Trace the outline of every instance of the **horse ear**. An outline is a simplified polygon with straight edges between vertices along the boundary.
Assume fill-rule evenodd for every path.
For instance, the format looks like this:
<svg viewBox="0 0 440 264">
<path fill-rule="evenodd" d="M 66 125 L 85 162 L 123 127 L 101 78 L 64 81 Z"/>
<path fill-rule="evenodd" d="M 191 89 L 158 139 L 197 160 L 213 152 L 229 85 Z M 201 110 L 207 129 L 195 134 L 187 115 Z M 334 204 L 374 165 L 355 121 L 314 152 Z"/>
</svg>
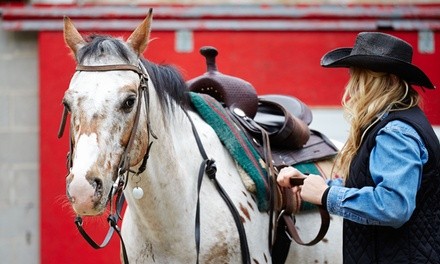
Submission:
<svg viewBox="0 0 440 264">
<path fill-rule="evenodd" d="M 66 43 L 75 55 L 76 55 L 77 50 L 82 47 L 85 43 L 85 41 L 80 34 L 71 21 L 69 17 L 64 17 L 64 38 Z"/>
<path fill-rule="evenodd" d="M 133 32 L 128 39 L 127 42 L 133 49 L 138 55 L 140 55 L 146 50 L 149 40 L 152 18 L 152 8 L 150 8 L 146 18 L 143 21 Z"/>
</svg>

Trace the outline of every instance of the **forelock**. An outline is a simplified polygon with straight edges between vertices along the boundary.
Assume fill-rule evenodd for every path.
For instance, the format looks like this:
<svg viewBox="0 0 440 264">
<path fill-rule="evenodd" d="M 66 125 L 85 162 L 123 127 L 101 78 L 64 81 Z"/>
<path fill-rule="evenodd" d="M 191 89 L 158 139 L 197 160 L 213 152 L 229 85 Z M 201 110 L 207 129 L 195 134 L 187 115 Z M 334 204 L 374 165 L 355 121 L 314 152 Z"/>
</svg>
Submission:
<svg viewBox="0 0 440 264">
<path fill-rule="evenodd" d="M 122 61 L 120 63 L 136 64 L 137 56 L 134 52 L 130 50 L 126 44 L 120 39 L 109 37 L 111 36 L 96 35 L 92 35 L 87 38 L 87 44 L 78 51 L 77 56 L 77 60 L 79 64 L 84 64 L 85 61 L 96 61 L 107 58 L 116 58 Z"/>
</svg>

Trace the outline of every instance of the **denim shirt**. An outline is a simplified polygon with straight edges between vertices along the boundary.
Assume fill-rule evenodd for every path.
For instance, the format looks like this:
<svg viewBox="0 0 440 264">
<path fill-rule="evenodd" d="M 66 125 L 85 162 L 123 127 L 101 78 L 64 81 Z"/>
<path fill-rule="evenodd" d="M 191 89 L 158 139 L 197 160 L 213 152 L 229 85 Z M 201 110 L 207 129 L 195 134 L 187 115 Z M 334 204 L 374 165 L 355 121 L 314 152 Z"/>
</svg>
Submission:
<svg viewBox="0 0 440 264">
<path fill-rule="evenodd" d="M 428 161 L 428 152 L 421 138 L 413 127 L 399 120 L 395 120 L 390 122 L 377 133 L 375 145 L 370 154 L 370 172 L 376 187 L 367 186 L 360 189 L 343 187 L 342 179 L 329 180 L 328 183 L 331 187 L 328 192 L 327 201 L 327 208 L 330 213 L 342 216 L 346 219 L 362 224 L 388 226 L 398 228 L 409 220 L 415 208 L 417 191 L 420 189 L 423 165 Z"/>
</svg>

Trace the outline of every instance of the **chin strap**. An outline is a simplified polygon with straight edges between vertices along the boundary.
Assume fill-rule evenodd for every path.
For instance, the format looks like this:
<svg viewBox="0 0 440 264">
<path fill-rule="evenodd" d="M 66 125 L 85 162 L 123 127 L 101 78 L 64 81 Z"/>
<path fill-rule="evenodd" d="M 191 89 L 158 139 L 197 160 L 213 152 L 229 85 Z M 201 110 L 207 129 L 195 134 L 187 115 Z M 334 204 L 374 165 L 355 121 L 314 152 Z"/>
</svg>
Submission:
<svg viewBox="0 0 440 264">
<path fill-rule="evenodd" d="M 120 239 L 123 256 L 124 263 L 127 264 L 129 263 L 125 245 L 121 234 L 121 230 L 118 225 L 118 221 L 122 219 L 121 214 L 125 201 L 125 197 L 122 191 L 124 183 L 120 181 L 117 188 L 116 206 L 116 210 L 108 216 L 107 220 L 110 226 L 108 231 L 102 243 L 98 245 L 87 233 L 83 227 L 83 221 L 81 216 L 76 216 L 75 220 L 75 224 L 79 232 L 88 243 L 95 249 L 101 249 L 107 246 L 115 230 Z M 113 193 L 113 186 L 109 196 Z"/>
</svg>

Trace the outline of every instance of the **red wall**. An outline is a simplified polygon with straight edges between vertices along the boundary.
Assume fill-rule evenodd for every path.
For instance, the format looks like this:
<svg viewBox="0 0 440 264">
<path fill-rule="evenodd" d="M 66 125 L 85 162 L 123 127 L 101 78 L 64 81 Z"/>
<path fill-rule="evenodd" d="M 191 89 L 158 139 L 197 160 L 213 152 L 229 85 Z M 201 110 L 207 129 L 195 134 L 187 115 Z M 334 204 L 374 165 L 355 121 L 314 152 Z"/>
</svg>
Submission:
<svg viewBox="0 0 440 264">
<path fill-rule="evenodd" d="M 252 83 L 260 94 L 271 93 L 292 94 L 311 106 L 339 106 L 343 88 L 348 78 L 348 71 L 344 69 L 322 69 L 319 64 L 321 56 L 326 52 L 339 46 L 352 46 L 357 32 L 212 32 L 194 32 L 195 51 L 191 53 L 175 53 L 174 48 L 174 32 L 155 32 L 153 27 L 152 38 L 156 38 L 149 46 L 145 56 L 153 62 L 174 64 L 180 67 L 186 79 L 195 77 L 205 72 L 206 68 L 204 59 L 198 52 L 199 48 L 205 45 L 215 46 L 220 53 L 217 59 L 219 70 L 224 73 L 240 77 Z M 66 154 L 68 150 L 67 136 L 57 140 L 57 133 L 62 111 L 61 100 L 76 66 L 64 44 L 62 32 L 39 32 L 40 99 L 41 160 L 41 263 L 119 263 L 119 242 L 116 235 L 108 247 L 101 250 L 94 250 L 85 241 L 76 230 L 73 220 L 74 216 L 65 198 Z M 440 33 L 435 34 L 435 53 L 425 55 L 417 52 L 417 32 L 390 32 L 406 40 L 415 47 L 413 62 L 422 68 L 436 85 L 440 87 Z M 424 94 L 426 111 L 431 122 L 440 126 L 440 88 L 434 91 L 428 90 Z M 108 227 L 105 216 L 98 219 L 85 219 L 85 228 L 92 231 L 99 243 Z M 128 35 L 128 33 L 112 32 L 111 35 Z"/>
</svg>

